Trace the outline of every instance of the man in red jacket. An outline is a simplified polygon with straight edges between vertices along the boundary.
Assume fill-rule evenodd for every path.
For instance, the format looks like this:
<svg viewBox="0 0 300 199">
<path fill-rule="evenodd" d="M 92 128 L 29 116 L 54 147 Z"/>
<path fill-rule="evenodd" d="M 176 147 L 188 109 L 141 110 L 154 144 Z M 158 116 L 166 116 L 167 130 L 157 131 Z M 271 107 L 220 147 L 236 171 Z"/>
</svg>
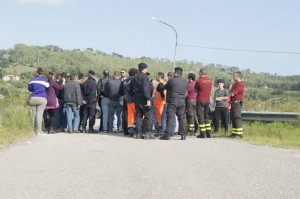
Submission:
<svg viewBox="0 0 300 199">
<path fill-rule="evenodd" d="M 244 82 L 241 80 L 242 76 L 241 71 L 240 73 L 239 71 L 234 73 L 232 83 L 230 86 L 230 96 L 231 96 L 230 100 L 231 104 L 232 122 L 232 134 L 228 137 L 233 138 L 243 138 L 243 132 L 241 115 L 241 111 L 243 103 L 244 93 Z"/>
<path fill-rule="evenodd" d="M 209 119 L 209 106 L 211 93 L 212 87 L 212 81 L 211 79 L 207 77 L 207 73 L 205 69 L 201 69 L 200 72 L 200 76 L 195 85 L 195 90 L 197 93 L 197 98 L 196 109 L 199 125 L 200 130 L 200 134 L 196 137 L 199 138 L 203 138 L 208 137 L 206 138 L 211 138 L 211 127 Z"/>
</svg>

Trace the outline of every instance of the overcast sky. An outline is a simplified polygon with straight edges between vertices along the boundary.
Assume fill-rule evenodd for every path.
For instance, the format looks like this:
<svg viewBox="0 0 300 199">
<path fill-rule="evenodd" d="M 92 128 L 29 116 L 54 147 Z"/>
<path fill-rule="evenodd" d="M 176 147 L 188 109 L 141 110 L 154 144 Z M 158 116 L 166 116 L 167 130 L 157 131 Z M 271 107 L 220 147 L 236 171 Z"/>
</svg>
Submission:
<svg viewBox="0 0 300 199">
<path fill-rule="evenodd" d="M 80 48 L 84 49 L 89 47 L 109 53 L 116 52 L 125 56 L 134 57 L 148 56 L 158 58 L 166 57 L 172 59 L 175 41 L 175 35 L 171 28 L 151 19 L 151 15 L 159 18 L 175 27 L 179 35 L 178 43 L 201 46 L 261 50 L 300 52 L 300 1 L 294 0 L 246 0 L 187 0 L 183 1 L 175 0 L 154 0 L 148 1 L 136 0 L 27 0 L 0 0 L 1 29 L 0 34 L 0 49 L 12 48 L 17 43 L 24 43 L 30 45 L 57 45 L 66 49 Z M 207 63 L 223 64 L 242 68 L 249 68 L 253 71 L 275 73 L 283 75 L 300 74 L 300 55 L 284 54 L 276 54 L 212 50 L 179 46 L 178 50 L 177 59 L 181 60 L 185 59 Z"/>
</svg>

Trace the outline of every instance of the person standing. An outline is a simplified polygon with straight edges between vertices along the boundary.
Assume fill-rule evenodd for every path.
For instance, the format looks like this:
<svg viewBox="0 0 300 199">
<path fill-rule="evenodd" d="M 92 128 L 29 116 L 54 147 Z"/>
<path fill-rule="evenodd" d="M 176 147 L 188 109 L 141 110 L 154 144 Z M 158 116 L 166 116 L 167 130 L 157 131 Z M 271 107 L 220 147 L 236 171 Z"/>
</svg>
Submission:
<svg viewBox="0 0 300 199">
<path fill-rule="evenodd" d="M 84 75 L 83 73 L 79 73 L 78 76 L 78 78 L 76 82 L 80 85 L 81 90 L 82 94 L 84 90 L 84 83 L 83 85 L 84 81 Z M 82 133 L 83 130 L 82 128 L 83 112 L 83 106 L 80 106 L 79 114 L 80 116 L 79 129 Z"/>
<path fill-rule="evenodd" d="M 152 128 L 151 115 L 151 95 L 150 82 L 146 73 L 147 73 L 147 64 L 141 62 L 138 66 L 139 72 L 132 80 L 129 85 L 129 94 L 133 96 L 134 96 L 135 107 L 136 115 L 136 138 L 144 138 L 142 139 L 153 138 L 150 136 L 150 132 Z M 144 127 L 143 129 L 143 125 L 144 123 Z"/>
<path fill-rule="evenodd" d="M 197 93 L 197 97 L 196 108 L 199 125 L 200 133 L 197 137 L 198 138 L 211 138 L 211 125 L 209 119 L 209 112 L 210 108 L 209 106 L 210 102 L 210 98 L 212 87 L 212 81 L 207 75 L 207 73 L 205 69 L 201 69 L 200 72 L 200 76 L 195 85 L 195 89 Z"/>
<path fill-rule="evenodd" d="M 133 137 L 134 135 L 135 123 L 135 119 L 136 115 L 135 112 L 135 108 L 134 97 L 131 96 L 128 92 L 130 83 L 136 74 L 138 74 L 138 70 L 135 68 L 131 68 L 129 71 L 129 77 L 122 81 L 120 88 L 120 95 L 123 96 L 124 96 L 124 104 L 126 104 L 126 109 L 124 106 L 124 109 L 123 114 L 126 119 L 126 127 L 127 131 L 124 130 L 124 126 L 123 128 L 124 132 L 124 135 L 130 135 L 130 137 Z"/>
<path fill-rule="evenodd" d="M 129 135 L 127 123 L 127 114 L 128 116 L 127 104 L 125 99 L 123 96 L 123 102 L 122 119 L 122 127 L 124 134 L 125 135 Z M 122 87 L 123 82 L 126 81 L 127 77 L 127 73 L 126 69 L 121 69 L 120 71 L 120 75 L 121 85 Z M 122 96 L 120 92 L 121 97 Z"/>
<path fill-rule="evenodd" d="M 221 123 L 223 126 L 226 134 L 228 131 L 228 98 L 229 94 L 228 90 L 224 88 L 224 84 L 225 84 L 224 80 L 220 79 L 219 81 L 218 79 L 218 84 L 219 88 L 215 91 L 214 97 L 215 105 L 215 112 L 214 110 L 215 116 L 215 130 L 214 128 L 215 133 L 218 133 L 219 128 L 220 124 L 220 120 L 221 118 Z"/>
<path fill-rule="evenodd" d="M 97 90 L 99 98 L 99 105 L 101 108 L 101 121 L 99 131 L 102 131 L 107 132 L 108 128 L 109 107 L 109 95 L 105 89 L 107 86 L 107 84 L 111 79 L 110 75 L 109 77 L 109 72 L 108 70 L 104 70 L 103 73 L 103 77 L 100 79 L 99 80 L 97 86 Z"/>
<path fill-rule="evenodd" d="M 45 114 L 44 121 L 46 127 L 47 125 L 48 133 L 48 134 L 52 134 L 57 132 L 52 128 L 54 128 L 54 124 L 56 120 L 59 108 L 59 105 L 58 100 L 56 96 L 56 92 L 59 90 L 61 90 L 64 88 L 65 80 L 65 79 L 60 83 L 56 83 L 54 80 L 54 74 L 51 72 L 49 72 L 48 77 L 49 87 L 47 90 L 47 104 L 45 110 Z"/>
<path fill-rule="evenodd" d="M 87 128 L 87 120 L 89 120 L 89 127 L 88 132 L 91 133 L 95 133 L 95 131 L 93 128 L 93 127 L 95 123 L 96 107 L 96 99 L 97 101 L 96 95 L 97 89 L 95 73 L 93 70 L 89 70 L 88 75 L 89 76 L 87 80 L 84 82 L 83 87 L 83 93 L 82 91 L 83 97 L 83 115 L 82 124 L 83 132 L 86 133 L 87 133 L 86 126 Z"/>
<path fill-rule="evenodd" d="M 228 137 L 233 138 L 243 138 L 243 130 L 242 125 L 241 110 L 243 105 L 244 91 L 245 88 L 244 83 L 241 78 L 242 78 L 242 75 L 240 71 L 238 71 L 234 73 L 232 82 L 230 86 L 230 96 L 231 96 L 230 100 L 231 104 L 232 124 L 232 134 Z"/>
<path fill-rule="evenodd" d="M 108 82 L 106 89 L 107 91 L 105 92 L 109 94 L 109 116 L 108 129 L 108 133 L 109 133 L 113 132 L 113 128 L 114 116 L 116 113 L 117 123 L 117 131 L 118 133 L 122 131 L 122 118 L 123 100 L 123 96 L 122 98 L 119 92 L 121 84 L 120 77 L 120 73 L 119 71 L 115 71 L 113 77 L 113 79 Z"/>
<path fill-rule="evenodd" d="M 195 74 L 191 73 L 189 74 L 188 75 L 188 84 L 187 89 L 186 106 L 187 116 L 188 126 L 188 130 L 190 133 L 194 133 L 197 128 L 198 122 L 197 118 L 196 117 L 196 104 L 197 94 L 194 89 L 196 81 L 194 80 L 196 79 Z"/>
<path fill-rule="evenodd" d="M 44 110 L 47 104 L 47 95 L 46 88 L 49 88 L 49 83 L 47 79 L 42 76 L 44 71 L 40 68 L 38 68 L 35 73 L 35 77 L 31 79 L 31 80 L 28 85 L 28 89 L 31 93 L 31 96 L 28 103 L 31 107 L 32 105 L 32 119 L 34 127 L 36 134 L 43 134 L 42 127 L 42 122 Z"/>
<path fill-rule="evenodd" d="M 76 82 L 74 73 L 73 75 L 72 73 L 70 76 L 70 81 L 65 84 L 64 91 L 64 99 L 66 111 L 67 119 L 67 132 L 70 133 L 76 132 L 77 134 L 79 131 L 79 122 L 80 118 L 79 113 L 79 109 L 83 102 L 81 91 L 79 84 Z M 73 117 L 74 115 L 74 119 L 73 121 Z"/>
<path fill-rule="evenodd" d="M 154 93 L 154 97 L 153 104 L 155 108 L 155 115 L 159 130 L 159 132 L 156 132 L 162 134 L 162 116 L 163 112 L 166 102 L 166 91 L 159 92 L 157 89 L 158 84 Z M 165 84 L 164 77 L 164 73 L 160 72 L 158 72 L 156 78 L 157 83 L 160 84 Z M 158 136 L 158 135 L 159 134 L 155 135 Z"/>
<path fill-rule="evenodd" d="M 179 125 L 179 132 L 181 136 L 181 140 L 185 140 L 186 138 L 185 121 L 185 101 L 187 90 L 187 82 L 182 76 L 183 71 L 181 67 L 177 67 L 175 68 L 174 77 L 165 85 L 159 85 L 158 90 L 161 92 L 165 90 L 166 88 L 167 92 L 167 125 L 166 130 L 163 135 L 159 139 L 165 140 L 169 140 L 171 135 L 173 126 L 173 122 L 175 119 L 175 113 L 177 117 Z"/>
<path fill-rule="evenodd" d="M 67 127 L 66 114 L 66 109 L 64 105 L 64 89 L 60 89 L 62 90 L 57 90 L 56 96 L 57 96 L 59 104 L 59 106 L 57 118 L 56 120 L 54 129 L 55 129 L 58 131 L 64 132 Z M 59 79 L 55 82 L 59 84 L 61 84 L 64 80 L 66 84 L 67 82 L 67 73 L 63 72 L 62 72 Z"/>
</svg>

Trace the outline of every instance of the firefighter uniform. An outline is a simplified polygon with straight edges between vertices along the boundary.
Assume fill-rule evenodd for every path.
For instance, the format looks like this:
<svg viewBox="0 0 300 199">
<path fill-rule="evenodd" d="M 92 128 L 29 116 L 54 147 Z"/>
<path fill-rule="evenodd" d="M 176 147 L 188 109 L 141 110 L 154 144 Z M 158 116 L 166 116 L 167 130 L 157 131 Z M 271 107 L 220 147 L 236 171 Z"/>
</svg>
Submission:
<svg viewBox="0 0 300 199">
<path fill-rule="evenodd" d="M 232 88 L 231 95 L 230 103 L 231 101 L 231 105 L 232 123 L 232 135 L 238 135 L 242 138 L 243 132 L 242 124 L 241 111 L 243 103 L 244 93 L 244 83 L 243 81 L 239 81 L 241 82 L 237 82 Z"/>
<path fill-rule="evenodd" d="M 197 98 L 196 109 L 199 125 L 200 133 L 201 134 L 196 137 L 199 138 L 205 138 L 205 135 L 207 138 L 211 138 L 211 125 L 209 119 L 209 110 L 210 98 L 212 87 L 212 80 L 207 77 L 208 76 L 202 75 L 197 81 L 195 85 L 195 89 L 197 93 Z"/>
<path fill-rule="evenodd" d="M 197 128 L 198 127 L 194 125 L 199 125 L 196 116 L 196 102 L 197 94 L 194 89 L 196 81 L 191 81 L 193 82 L 189 82 L 187 88 L 186 106 L 187 118 L 188 126 L 188 130 L 190 133 L 194 133 Z"/>
</svg>

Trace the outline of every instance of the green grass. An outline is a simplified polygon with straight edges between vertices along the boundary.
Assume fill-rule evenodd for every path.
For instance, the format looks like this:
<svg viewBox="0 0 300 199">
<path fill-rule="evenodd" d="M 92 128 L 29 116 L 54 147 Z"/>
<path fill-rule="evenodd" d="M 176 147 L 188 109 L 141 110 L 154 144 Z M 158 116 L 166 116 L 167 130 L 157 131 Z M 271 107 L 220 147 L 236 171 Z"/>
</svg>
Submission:
<svg viewBox="0 0 300 199">
<path fill-rule="evenodd" d="M 300 123 L 298 122 L 291 123 L 275 122 L 271 123 L 259 122 L 244 122 L 243 126 L 244 132 L 244 137 L 243 141 L 254 143 L 260 145 L 264 145 L 283 148 L 300 149 Z M 222 137 L 227 136 L 223 132 L 216 137 Z"/>
</svg>

